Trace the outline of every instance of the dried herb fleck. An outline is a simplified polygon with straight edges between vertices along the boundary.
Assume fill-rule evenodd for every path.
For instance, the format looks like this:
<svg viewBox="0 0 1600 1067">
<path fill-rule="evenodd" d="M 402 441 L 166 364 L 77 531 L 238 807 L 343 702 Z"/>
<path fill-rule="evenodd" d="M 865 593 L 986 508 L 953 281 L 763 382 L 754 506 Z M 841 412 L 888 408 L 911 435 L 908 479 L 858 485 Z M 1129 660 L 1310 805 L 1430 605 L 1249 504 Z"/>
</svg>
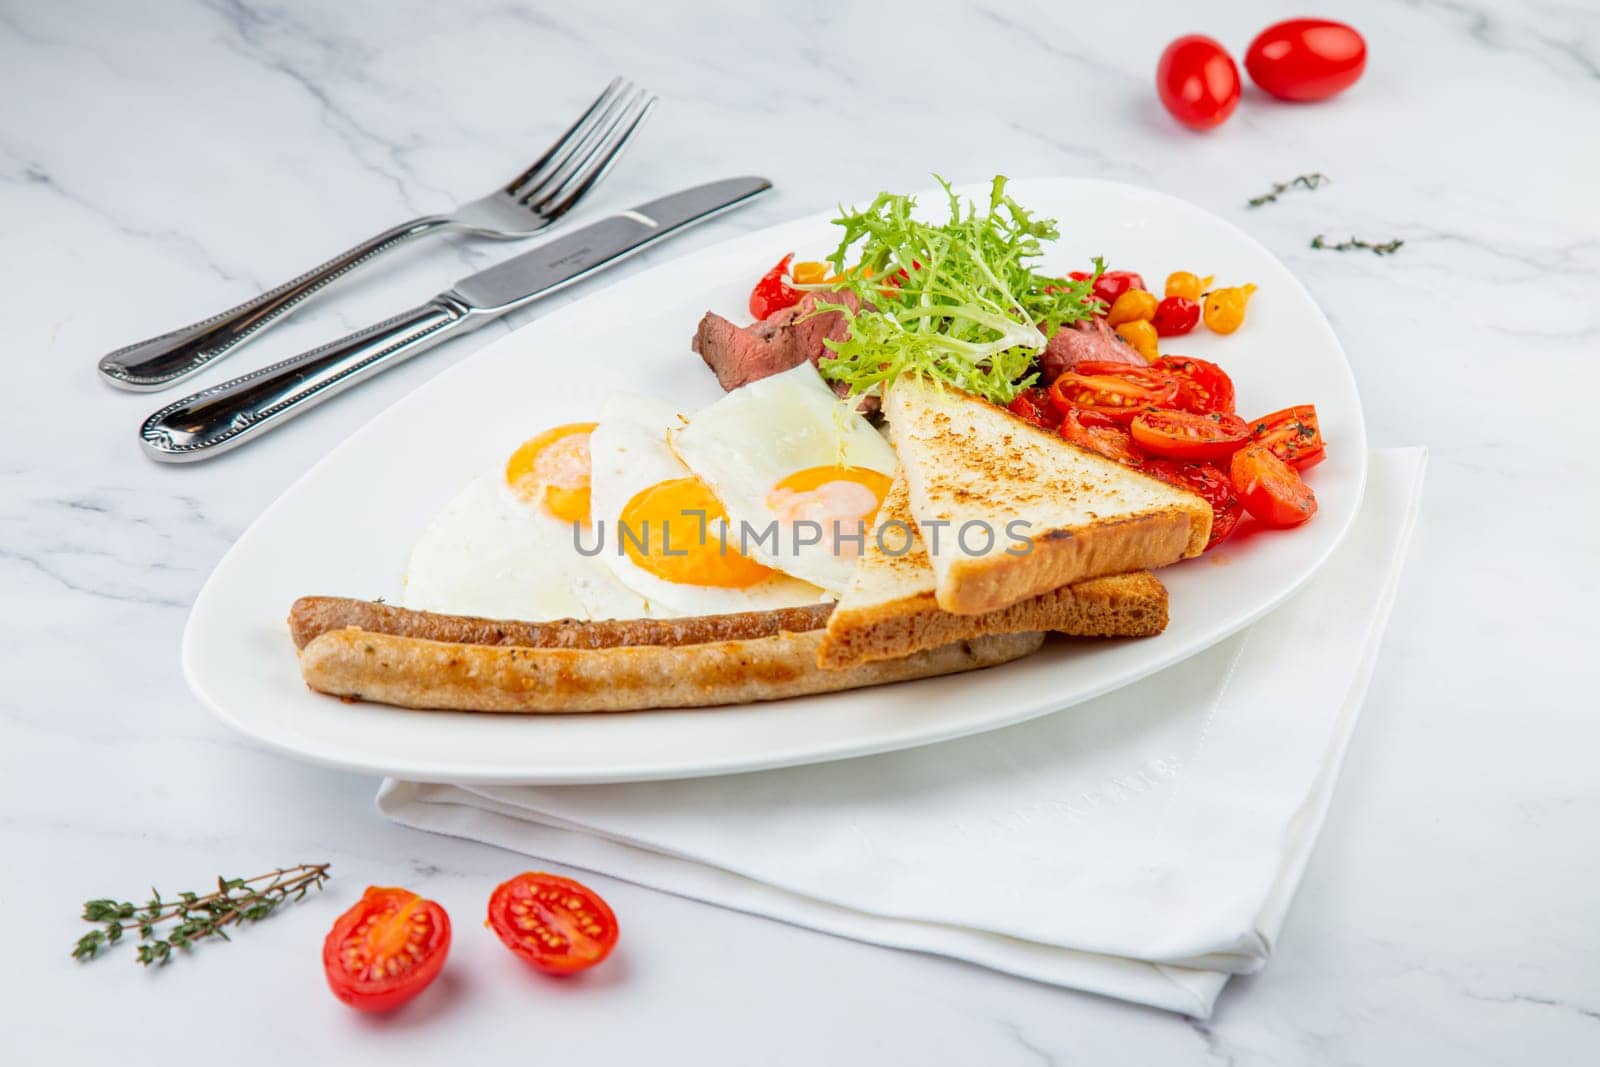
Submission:
<svg viewBox="0 0 1600 1067">
<path fill-rule="evenodd" d="M 1270 191 L 1252 198 L 1247 202 L 1247 206 L 1254 208 L 1270 203 L 1276 202 L 1280 195 L 1297 187 L 1312 191 L 1332 180 L 1318 171 L 1297 176 L 1288 182 L 1275 182 Z"/>
<path fill-rule="evenodd" d="M 1352 237 L 1345 241 L 1336 243 L 1329 243 L 1323 234 L 1318 234 L 1310 241 L 1311 249 L 1337 251 L 1368 250 L 1377 255 L 1388 255 L 1396 252 L 1406 243 L 1400 239 L 1393 239 L 1385 242 L 1373 243 Z"/>
</svg>

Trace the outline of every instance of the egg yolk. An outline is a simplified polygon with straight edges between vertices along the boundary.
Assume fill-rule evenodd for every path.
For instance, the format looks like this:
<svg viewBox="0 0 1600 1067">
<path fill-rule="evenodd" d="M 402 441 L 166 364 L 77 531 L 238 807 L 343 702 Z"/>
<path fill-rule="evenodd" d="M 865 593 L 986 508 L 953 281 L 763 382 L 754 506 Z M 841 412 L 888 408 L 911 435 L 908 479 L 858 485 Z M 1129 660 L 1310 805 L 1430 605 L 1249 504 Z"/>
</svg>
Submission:
<svg viewBox="0 0 1600 1067">
<path fill-rule="evenodd" d="M 505 475 L 507 483 L 521 500 L 541 505 L 547 513 L 570 522 L 588 522 L 590 517 L 590 466 L 589 435 L 596 428 L 596 423 L 574 423 L 551 428 L 523 443 L 508 459 Z"/>
<path fill-rule="evenodd" d="M 867 468 L 832 465 L 805 469 L 792 473 L 778 482 L 767 496 L 767 505 L 781 522 L 807 520 L 821 523 L 826 529 L 836 519 L 846 528 L 875 515 L 889 489 L 891 478 L 877 471 Z"/>
<path fill-rule="evenodd" d="M 640 568 L 666 581 L 682 584 L 731 588 L 745 588 L 768 578 L 775 572 L 737 552 L 737 535 L 729 532 L 725 546 L 720 523 L 726 519 L 726 511 L 706 483 L 695 477 L 684 477 L 649 486 L 632 497 L 622 511 L 615 536 L 625 554 Z"/>
</svg>

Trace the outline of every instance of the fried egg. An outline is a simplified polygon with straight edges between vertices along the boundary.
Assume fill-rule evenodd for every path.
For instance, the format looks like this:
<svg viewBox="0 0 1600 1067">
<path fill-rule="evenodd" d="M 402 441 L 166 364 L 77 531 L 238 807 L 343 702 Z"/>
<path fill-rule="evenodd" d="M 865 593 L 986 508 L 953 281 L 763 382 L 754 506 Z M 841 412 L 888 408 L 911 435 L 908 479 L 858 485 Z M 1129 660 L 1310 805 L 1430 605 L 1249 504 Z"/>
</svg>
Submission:
<svg viewBox="0 0 1600 1067">
<path fill-rule="evenodd" d="M 734 390 L 694 415 L 670 435 L 672 449 L 721 501 L 732 527 L 743 535 L 741 547 L 762 564 L 837 594 L 849 585 L 853 569 L 898 463 L 891 445 L 852 407 L 842 403 L 808 362 Z"/>
<path fill-rule="evenodd" d="M 475 479 L 434 518 L 413 549 L 407 571 L 403 604 L 415 610 L 539 621 L 563 618 L 636 618 L 645 615 L 645 600 L 616 579 L 609 567 L 578 550 L 589 519 L 588 437 L 592 423 L 556 427 L 529 440 L 512 454 L 503 469 Z"/>
<path fill-rule="evenodd" d="M 591 460 L 590 503 L 595 540 L 590 544 L 620 582 L 644 598 L 650 615 L 694 615 L 770 609 L 818 602 L 823 590 L 766 566 L 741 551 L 730 531 L 723 500 L 711 485 L 684 465 L 668 444 L 669 431 L 685 423 L 673 406 L 647 397 L 618 394 L 609 399 L 588 442 Z"/>
</svg>

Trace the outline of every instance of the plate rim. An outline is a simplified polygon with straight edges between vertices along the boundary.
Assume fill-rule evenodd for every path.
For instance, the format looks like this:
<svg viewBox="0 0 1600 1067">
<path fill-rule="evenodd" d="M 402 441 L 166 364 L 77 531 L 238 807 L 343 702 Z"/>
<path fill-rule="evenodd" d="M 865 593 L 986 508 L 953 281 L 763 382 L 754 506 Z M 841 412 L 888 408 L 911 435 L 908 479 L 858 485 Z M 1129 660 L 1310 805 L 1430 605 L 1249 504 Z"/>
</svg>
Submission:
<svg viewBox="0 0 1600 1067">
<path fill-rule="evenodd" d="M 256 744 L 302 762 L 345 771 L 424 782 L 488 785 L 567 785 L 654 781 L 718 776 L 849 759 L 936 744 L 1012 726 L 1064 710 L 1138 682 L 1201 653 L 1250 626 L 1291 598 L 1318 574 L 1350 534 L 1365 496 L 1370 468 L 1365 410 L 1349 357 L 1320 304 L 1294 272 L 1254 236 L 1213 211 L 1171 193 L 1128 182 L 1057 175 L 1040 175 L 1010 179 L 1012 185 L 1048 183 L 1103 187 L 1167 201 L 1228 227 L 1255 251 L 1279 266 L 1311 308 L 1334 348 L 1350 387 L 1357 441 L 1356 503 L 1313 562 L 1296 578 L 1224 626 L 1211 629 L 1143 663 L 1131 673 L 1073 692 L 1068 699 L 1026 703 L 1001 716 L 882 739 L 846 739 L 835 744 L 751 755 L 704 758 L 694 766 L 612 766 L 602 773 L 582 770 L 499 773 L 466 766 L 404 765 L 405 761 L 362 759 L 291 744 L 286 732 L 268 733 L 231 712 L 206 689 L 195 656 L 201 610 L 216 594 L 217 579 L 259 525 L 276 513 L 297 490 L 374 429 L 392 410 L 446 377 L 465 372 L 479 356 L 548 316 L 542 316 L 468 353 L 376 412 L 294 479 L 254 518 L 214 566 L 191 605 L 181 638 L 181 668 L 190 692 L 218 719 Z M 817 219 L 830 212 L 814 212 L 741 233 L 667 259 L 619 281 L 630 283 L 672 270 L 681 260 L 717 251 L 730 244 Z M 580 307 L 614 287 L 614 282 L 550 313 L 565 312 Z M 973 195 L 980 183 L 964 183 L 954 188 L 963 195 Z M 580 714 L 652 715 L 659 712 L 643 711 Z M 767 701 L 728 706 L 749 709 Z"/>
</svg>

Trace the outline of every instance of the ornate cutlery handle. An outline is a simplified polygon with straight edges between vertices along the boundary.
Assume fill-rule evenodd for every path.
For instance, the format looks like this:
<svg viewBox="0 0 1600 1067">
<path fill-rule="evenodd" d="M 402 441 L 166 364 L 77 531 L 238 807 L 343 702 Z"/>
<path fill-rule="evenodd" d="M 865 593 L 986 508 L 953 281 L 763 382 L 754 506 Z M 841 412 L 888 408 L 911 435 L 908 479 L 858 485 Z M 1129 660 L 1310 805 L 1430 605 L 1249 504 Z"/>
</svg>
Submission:
<svg viewBox="0 0 1600 1067">
<path fill-rule="evenodd" d="M 186 462 L 207 458 L 256 438 L 332 396 L 432 346 L 458 330 L 473 329 L 493 316 L 476 316 L 447 293 L 419 307 L 311 351 L 180 399 L 149 416 L 140 429 L 145 452 L 162 462 Z"/>
<path fill-rule="evenodd" d="M 424 216 L 388 230 L 344 252 L 304 274 L 214 317 L 120 349 L 101 358 L 98 371 L 109 384 L 133 391 L 155 391 L 180 380 L 228 354 L 281 319 L 287 312 L 340 278 L 413 238 L 451 224 L 448 216 Z"/>
</svg>

